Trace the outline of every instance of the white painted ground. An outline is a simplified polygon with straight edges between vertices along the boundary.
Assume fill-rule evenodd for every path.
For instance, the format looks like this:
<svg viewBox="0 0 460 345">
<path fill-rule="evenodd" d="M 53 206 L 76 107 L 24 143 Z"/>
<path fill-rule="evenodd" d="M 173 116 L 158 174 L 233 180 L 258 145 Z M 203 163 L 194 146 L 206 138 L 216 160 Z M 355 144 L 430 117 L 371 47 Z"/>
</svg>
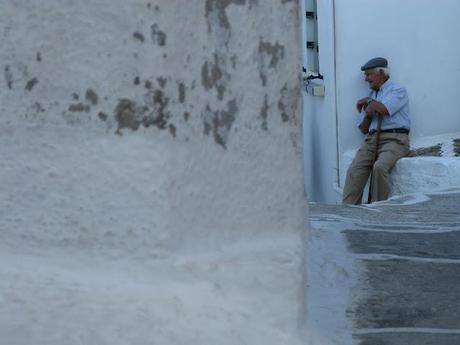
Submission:
<svg viewBox="0 0 460 345">
<path fill-rule="evenodd" d="M 308 239 L 307 264 L 308 287 L 307 294 L 307 313 L 308 345 L 329 345 L 352 344 L 352 334 L 353 326 L 346 314 L 350 299 L 351 292 L 357 281 L 359 271 L 347 250 L 347 245 L 345 235 L 341 233 L 346 224 L 352 224 L 349 219 L 338 216 L 336 220 L 337 228 L 330 222 L 313 221 Z"/>
<path fill-rule="evenodd" d="M 366 299 L 367 273 L 366 261 L 387 261 L 392 260 L 424 263 L 459 264 L 458 260 L 438 257 L 392 254 L 392 244 L 383 247 L 388 251 L 383 254 L 370 251 L 365 253 L 354 253 L 347 238 L 346 232 L 363 231 L 370 233 L 419 234 L 440 234 L 457 230 L 451 208 L 445 212 L 452 215 L 447 219 L 437 213 L 441 211 L 428 202 L 436 195 L 459 195 L 460 187 L 428 193 L 419 192 L 398 196 L 393 196 L 387 200 L 369 204 L 340 206 L 317 203 L 312 204 L 307 250 L 307 272 L 308 280 L 307 303 L 308 345 L 360 345 L 359 335 L 385 334 L 390 333 L 403 336 L 410 334 L 425 334 L 433 336 L 445 334 L 454 335 L 459 334 L 459 330 L 451 327 L 402 327 L 389 323 L 389 327 L 359 328 L 353 322 L 361 316 L 353 311 L 355 303 Z M 425 202 L 426 219 L 431 217 L 433 222 L 416 220 L 418 215 L 409 206 Z M 408 216 L 391 218 L 392 212 L 398 208 L 405 211 Z M 433 280 L 429 268 L 425 271 L 427 282 Z M 443 283 L 439 282 L 439 296 L 444 296 Z M 378 317 L 393 317 L 398 314 L 396 310 L 393 315 L 374 315 Z M 414 307 L 408 304 L 400 307 L 412 311 Z M 433 318 L 427 317 L 427 323 L 433 322 Z M 418 242 L 414 236 L 414 245 Z M 369 303 L 379 303 L 373 300 Z M 394 296 L 388 295 L 389 300 Z M 381 216 L 386 213 L 386 217 Z"/>
</svg>

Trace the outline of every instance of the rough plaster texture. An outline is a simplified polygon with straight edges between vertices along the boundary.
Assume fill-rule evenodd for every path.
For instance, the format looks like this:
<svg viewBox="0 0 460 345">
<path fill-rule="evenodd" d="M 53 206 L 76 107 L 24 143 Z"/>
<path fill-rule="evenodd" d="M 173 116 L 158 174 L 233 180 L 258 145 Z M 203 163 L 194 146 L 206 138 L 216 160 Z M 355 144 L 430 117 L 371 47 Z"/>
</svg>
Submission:
<svg viewBox="0 0 460 345">
<path fill-rule="evenodd" d="M 369 89 L 363 79 L 360 67 L 372 57 L 381 56 L 388 58 L 391 80 L 406 86 L 409 95 L 411 114 L 411 141 L 437 135 L 442 135 L 460 130 L 458 118 L 458 103 L 456 85 L 460 70 L 457 62 L 460 58 L 460 48 L 452 43 L 460 31 L 456 14 L 460 12 L 460 1 L 447 0 L 434 3 L 430 0 L 411 0 L 405 1 L 391 0 L 380 2 L 360 0 L 317 1 L 319 53 L 319 69 L 324 78 L 325 92 L 325 97 L 315 97 L 305 93 L 305 140 L 306 182 L 310 200 L 325 202 L 341 202 L 339 190 L 344 185 L 346 172 L 341 170 L 348 160 L 347 151 L 358 148 L 363 137 L 356 125 L 357 116 L 355 106 L 357 100 L 368 95 Z M 374 13 L 385 13 L 386 25 L 376 26 Z M 427 68 L 432 70 L 422 82 L 419 71 Z M 305 28 L 313 28 L 312 21 L 306 19 Z M 306 0 L 306 9 L 311 8 L 314 1 Z M 309 64 L 305 53 L 305 67 Z"/>
<path fill-rule="evenodd" d="M 269 229 L 287 231 L 302 228 L 301 139 L 299 84 L 298 7 L 295 1 L 216 1 L 117 1 L 77 2 L 52 0 L 44 3 L 8 1 L 2 2 L 0 22 L 2 30 L 0 55 L 3 69 L 2 92 L 0 96 L 1 128 L 14 132 L 14 126 L 29 127 L 31 131 L 68 130 L 89 134 L 119 143 L 127 136 L 137 135 L 147 138 L 151 147 L 135 148 L 163 157 L 151 173 L 152 185 L 158 186 L 158 196 L 166 206 L 161 220 L 177 231 L 176 237 L 182 237 L 190 225 L 209 229 L 210 233 Z"/>
<path fill-rule="evenodd" d="M 0 84 L 0 176 L 4 187 L 0 199 L 0 301 L 7 312 L 0 318 L 0 334 L 9 343 L 78 344 L 82 342 L 104 344 L 215 344 L 260 344 L 301 343 L 297 335 L 303 319 L 305 288 L 303 239 L 305 220 L 301 160 L 301 113 L 299 86 L 298 4 L 294 1 L 217 1 L 151 1 L 129 0 L 70 1 L 66 0 L 24 1 L 7 0 L 0 3 Z"/>
</svg>

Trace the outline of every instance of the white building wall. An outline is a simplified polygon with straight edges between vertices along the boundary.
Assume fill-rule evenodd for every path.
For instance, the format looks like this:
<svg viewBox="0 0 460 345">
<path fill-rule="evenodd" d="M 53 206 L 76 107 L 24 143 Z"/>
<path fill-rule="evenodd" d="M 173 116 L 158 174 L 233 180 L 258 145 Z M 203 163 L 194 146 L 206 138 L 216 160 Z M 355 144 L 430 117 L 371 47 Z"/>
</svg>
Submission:
<svg viewBox="0 0 460 345">
<path fill-rule="evenodd" d="M 337 143 L 335 81 L 334 29 L 333 20 L 333 3 L 329 0 L 324 1 L 317 1 L 319 56 L 319 71 L 324 77 L 323 81 L 315 80 L 318 85 L 324 85 L 326 91 L 324 97 L 317 97 L 304 92 L 304 131 L 305 147 L 304 151 L 305 157 L 304 162 L 306 174 L 305 180 L 309 201 L 334 201 L 337 195 L 336 189 L 337 173 Z M 310 7 L 312 0 L 305 0 L 304 4 L 306 8 Z M 304 66 L 308 65 L 304 54 Z"/>
<path fill-rule="evenodd" d="M 201 344 L 304 344 L 306 278 L 305 257 L 307 211 L 303 188 L 302 155 L 300 18 L 298 0 L 0 0 L 0 344 L 91 344 Z"/>
<path fill-rule="evenodd" d="M 460 131 L 458 112 L 460 100 L 456 86 L 457 81 L 460 76 L 460 48 L 457 43 L 460 32 L 457 16 L 460 11 L 460 2 L 455 0 L 445 0 L 437 2 L 429 0 L 389 0 L 377 2 L 365 0 L 332 0 L 330 1 L 318 1 L 321 5 L 318 9 L 319 24 L 320 68 L 325 77 L 326 93 L 323 106 L 313 105 L 322 101 L 312 97 L 307 98 L 315 108 L 312 114 L 306 114 L 306 118 L 314 117 L 319 124 L 312 123 L 310 131 L 318 133 L 321 138 L 317 144 L 322 161 L 312 174 L 314 180 L 319 182 L 321 191 L 330 191 L 336 180 L 324 166 L 337 166 L 341 178 L 339 186 L 343 187 L 345 173 L 350 160 L 351 151 L 356 149 L 362 140 L 362 136 L 356 126 L 355 100 L 367 95 L 368 89 L 359 67 L 372 57 L 381 56 L 388 58 L 392 80 L 407 86 L 410 98 L 412 127 L 411 132 L 411 139 Z M 337 110 L 337 131 L 339 164 L 331 152 L 336 149 L 327 135 L 334 128 L 331 116 L 336 101 Z M 335 202 L 340 199 L 340 193 L 318 193 L 318 200 Z M 334 71 L 329 54 L 334 54 L 329 48 L 335 46 L 336 88 L 327 85 L 332 81 Z M 335 43 L 330 36 L 330 28 L 335 26 Z M 335 15 L 331 13 L 331 8 L 335 8 Z M 335 91 L 338 97 L 334 101 Z"/>
<path fill-rule="evenodd" d="M 114 183 L 101 186 L 102 190 L 113 190 L 128 182 L 144 192 L 142 198 L 151 205 L 151 214 L 146 215 L 146 237 L 153 243 L 160 241 L 173 246 L 189 245 L 189 241 L 197 241 L 203 246 L 216 244 L 221 236 L 238 237 L 238 233 L 260 237 L 266 231 L 304 233 L 305 217 L 302 171 L 302 124 L 301 120 L 299 7 L 297 1 L 217 0 L 174 1 L 108 0 L 79 2 L 52 0 L 41 2 L 1 1 L 0 10 L 2 85 L 0 96 L 0 140 L 6 140 L 4 132 L 16 139 L 17 146 L 4 143 L 10 149 L 27 154 L 40 147 L 40 153 L 57 148 L 75 147 L 65 158 L 79 151 L 81 141 L 92 142 L 96 148 L 102 140 L 111 150 L 99 152 L 100 158 L 121 167 L 124 158 L 110 156 L 113 150 L 123 152 L 128 146 L 139 161 L 128 176 L 122 176 L 121 169 L 107 169 L 106 173 L 114 177 Z M 65 185 L 87 187 L 87 176 L 83 174 L 64 181 Z M 18 158 L 6 179 L 21 186 L 14 169 L 21 169 Z M 93 205 L 84 205 L 82 212 L 99 211 L 96 194 Z M 62 162 L 57 158 L 49 162 L 59 171 Z M 74 163 L 77 171 L 83 164 L 77 154 Z M 41 203 L 52 209 L 53 200 L 46 198 Z M 46 173 L 44 179 L 52 186 L 54 182 Z M 31 161 L 29 170 L 40 170 Z M 61 196 L 72 200 L 72 192 Z M 19 138 L 29 138 L 27 145 Z M 20 207 L 11 201 L 10 207 Z M 96 160 L 84 164 L 97 164 Z"/>
</svg>

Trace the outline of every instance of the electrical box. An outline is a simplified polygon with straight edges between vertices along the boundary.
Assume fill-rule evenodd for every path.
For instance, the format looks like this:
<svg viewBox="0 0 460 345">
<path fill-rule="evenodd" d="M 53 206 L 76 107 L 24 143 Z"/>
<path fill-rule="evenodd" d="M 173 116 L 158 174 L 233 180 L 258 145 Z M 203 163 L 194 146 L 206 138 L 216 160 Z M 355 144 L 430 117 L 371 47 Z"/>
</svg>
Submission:
<svg viewBox="0 0 460 345">
<path fill-rule="evenodd" d="M 306 88 L 307 93 L 311 94 L 313 96 L 324 97 L 325 93 L 325 89 L 324 85 L 320 85 L 312 82 L 313 83 L 307 83 Z"/>
</svg>

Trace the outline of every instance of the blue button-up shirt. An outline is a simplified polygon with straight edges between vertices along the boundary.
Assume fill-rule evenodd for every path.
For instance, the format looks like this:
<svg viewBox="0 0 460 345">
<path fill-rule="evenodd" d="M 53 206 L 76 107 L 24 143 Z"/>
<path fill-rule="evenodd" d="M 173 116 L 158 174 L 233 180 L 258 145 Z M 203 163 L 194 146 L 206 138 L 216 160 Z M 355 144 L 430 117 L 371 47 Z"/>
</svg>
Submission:
<svg viewBox="0 0 460 345">
<path fill-rule="evenodd" d="M 368 96 L 382 103 L 387 108 L 389 115 L 383 116 L 381 129 L 405 128 L 409 130 L 410 128 L 409 103 L 408 95 L 406 89 L 402 86 L 389 80 L 387 80 L 380 88 L 378 92 L 372 90 Z M 372 131 L 377 129 L 377 121 L 376 116 L 373 116 L 369 130 Z M 358 126 L 364 118 L 364 111 L 360 114 Z"/>
</svg>

